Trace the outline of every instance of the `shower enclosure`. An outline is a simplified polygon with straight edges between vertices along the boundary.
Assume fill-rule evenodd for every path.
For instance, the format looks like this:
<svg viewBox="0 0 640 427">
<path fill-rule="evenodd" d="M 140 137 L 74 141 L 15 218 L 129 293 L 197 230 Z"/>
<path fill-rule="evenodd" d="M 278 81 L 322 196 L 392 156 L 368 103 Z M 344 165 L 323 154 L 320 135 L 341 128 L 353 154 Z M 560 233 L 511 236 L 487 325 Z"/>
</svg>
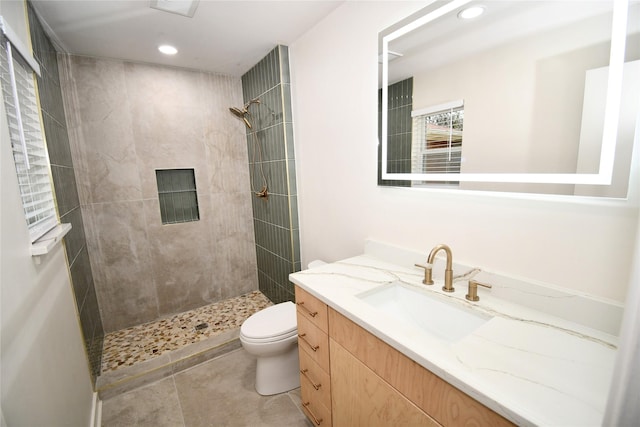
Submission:
<svg viewBox="0 0 640 427">
<path fill-rule="evenodd" d="M 287 48 L 279 45 L 241 79 L 209 73 L 120 61 L 58 54 L 60 83 L 54 83 L 45 95 L 59 93 L 64 102 L 63 118 L 45 113 L 45 127 L 49 116 L 56 119 L 46 134 L 60 132 L 60 124 L 68 134 L 68 146 L 59 148 L 68 154 L 68 163 L 56 170 L 52 164 L 57 197 L 75 231 L 66 242 L 80 319 L 95 378 L 99 373 L 103 334 L 138 325 L 254 291 L 258 288 L 275 303 L 293 299 L 293 289 L 287 274 L 300 269 L 296 189 Z M 163 225 L 156 170 L 192 170 L 198 212 L 190 221 Z M 251 128 L 231 115 L 228 107 L 247 103 L 251 113 Z M 265 197 L 255 197 L 249 191 L 251 181 Z M 55 50 L 49 43 L 46 58 L 56 58 Z M 52 109 L 63 104 L 52 100 Z"/>
<path fill-rule="evenodd" d="M 279 45 L 241 79 L 208 73 L 114 60 L 72 56 L 56 52 L 29 5 L 29 16 L 35 55 L 43 71 L 38 83 L 56 197 L 62 222 L 72 223 L 72 230 L 64 242 L 82 330 L 94 380 L 100 371 L 104 334 L 140 324 L 260 290 L 274 302 L 294 299 L 288 273 L 300 269 L 295 172 L 287 48 Z M 193 170 L 198 213 L 188 222 L 162 224 L 156 170 Z M 252 128 L 230 116 L 229 106 L 248 103 Z M 268 198 L 252 196 L 249 183 L 254 182 L 258 191 L 268 186 Z"/>
</svg>

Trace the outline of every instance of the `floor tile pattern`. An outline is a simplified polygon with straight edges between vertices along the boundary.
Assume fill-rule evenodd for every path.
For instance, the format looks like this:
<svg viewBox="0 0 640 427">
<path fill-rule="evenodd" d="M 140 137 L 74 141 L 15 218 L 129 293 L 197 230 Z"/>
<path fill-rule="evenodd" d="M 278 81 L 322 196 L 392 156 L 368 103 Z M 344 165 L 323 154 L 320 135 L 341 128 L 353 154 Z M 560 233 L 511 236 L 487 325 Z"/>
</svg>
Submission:
<svg viewBox="0 0 640 427">
<path fill-rule="evenodd" d="M 241 348 L 140 388 L 103 400 L 101 427 L 284 427 L 313 427 L 302 413 L 300 388 L 288 392 L 271 396 L 261 396 L 254 390 L 256 359 Z"/>
<path fill-rule="evenodd" d="M 231 329 L 239 328 L 244 320 L 254 313 L 272 304 L 261 292 L 255 291 L 244 295 L 215 303 L 166 318 L 106 334 L 104 340 L 102 364 L 102 373 L 115 370 L 124 366 L 131 366 L 137 363 L 152 359 L 166 352 L 178 349 L 222 333 Z"/>
</svg>

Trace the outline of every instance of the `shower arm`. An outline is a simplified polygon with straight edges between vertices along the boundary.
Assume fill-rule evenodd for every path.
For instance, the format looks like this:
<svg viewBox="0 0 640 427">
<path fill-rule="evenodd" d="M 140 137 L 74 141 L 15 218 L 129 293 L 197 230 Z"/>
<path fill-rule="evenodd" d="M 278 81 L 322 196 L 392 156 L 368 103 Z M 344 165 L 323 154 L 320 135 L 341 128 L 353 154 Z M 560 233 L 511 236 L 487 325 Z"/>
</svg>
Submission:
<svg viewBox="0 0 640 427">
<path fill-rule="evenodd" d="M 268 199 L 268 186 L 262 163 L 262 150 L 257 137 L 257 132 L 253 132 L 254 151 L 253 154 L 254 158 L 253 162 L 254 166 L 258 163 L 255 160 L 256 151 L 259 151 L 260 161 L 259 165 L 263 183 L 263 185 L 260 191 L 256 191 L 253 187 L 253 182 L 251 182 L 252 192 L 258 197 Z M 247 116 L 250 116 L 249 107 L 253 104 L 260 104 L 260 98 L 254 98 L 245 104 L 242 109 L 235 107 L 230 107 L 229 109 L 234 115 L 243 120 L 248 129 L 252 129 L 252 125 Z"/>
</svg>

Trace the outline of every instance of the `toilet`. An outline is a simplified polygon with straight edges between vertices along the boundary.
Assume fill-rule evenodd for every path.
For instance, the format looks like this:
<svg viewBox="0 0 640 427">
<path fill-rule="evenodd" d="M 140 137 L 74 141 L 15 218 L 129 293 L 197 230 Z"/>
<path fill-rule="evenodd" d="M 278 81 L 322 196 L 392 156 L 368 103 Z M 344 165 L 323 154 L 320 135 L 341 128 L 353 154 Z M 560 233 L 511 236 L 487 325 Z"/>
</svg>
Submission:
<svg viewBox="0 0 640 427">
<path fill-rule="evenodd" d="M 285 392 L 300 386 L 298 349 L 297 344 L 297 332 L 296 307 L 294 303 L 287 301 L 264 309 L 250 316 L 242 325 L 240 329 L 240 342 L 248 353 L 257 357 L 255 388 L 260 395 L 271 395 Z"/>
<path fill-rule="evenodd" d="M 287 301 L 264 309 L 252 315 L 240 326 L 240 341 L 246 352 L 257 357 L 255 388 L 260 395 L 270 395 L 282 393 L 300 387 L 299 364 L 297 341 L 297 330 L 296 307 L 294 303 Z M 326 264 L 323 260 L 313 260 L 308 265 L 309 270 Z"/>
</svg>

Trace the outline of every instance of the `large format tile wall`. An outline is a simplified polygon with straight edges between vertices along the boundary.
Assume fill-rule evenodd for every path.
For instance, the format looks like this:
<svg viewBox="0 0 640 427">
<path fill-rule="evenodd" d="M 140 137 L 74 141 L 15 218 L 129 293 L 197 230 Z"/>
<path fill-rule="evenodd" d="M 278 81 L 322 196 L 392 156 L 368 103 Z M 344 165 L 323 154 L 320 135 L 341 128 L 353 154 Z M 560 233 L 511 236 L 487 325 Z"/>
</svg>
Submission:
<svg viewBox="0 0 640 427">
<path fill-rule="evenodd" d="M 72 152 L 79 184 L 79 196 L 85 219 L 90 258 L 93 266 L 97 293 L 105 331 L 110 332 L 257 290 L 257 270 L 247 163 L 247 149 L 243 136 L 244 125 L 229 112 L 228 108 L 242 103 L 241 79 L 201 72 L 129 62 L 67 55 L 65 59 L 63 89 L 66 102 Z M 200 220 L 185 223 L 162 225 L 155 169 L 194 168 Z"/>
<path fill-rule="evenodd" d="M 243 96 L 245 103 L 259 97 L 260 103 L 249 106 L 252 128 L 247 130 L 247 143 L 249 154 L 249 168 L 254 189 L 258 192 L 262 187 L 261 166 L 266 177 L 269 191 L 269 198 L 252 197 L 259 284 L 259 289 L 271 300 L 275 303 L 294 300 L 294 288 L 288 278 L 289 274 L 301 269 L 293 129 L 291 110 L 291 90 L 288 51 L 287 46 L 278 46 L 242 77 Z M 258 149 L 258 143 L 262 154 L 262 161 Z"/>
<path fill-rule="evenodd" d="M 28 8 L 30 30 L 34 56 L 41 69 L 41 75 L 38 79 L 38 89 L 45 134 L 50 161 L 58 212 L 62 223 L 70 223 L 73 227 L 65 239 L 66 255 L 82 331 L 90 366 L 91 374 L 94 382 L 100 371 L 104 332 L 97 301 L 92 272 L 84 231 L 83 221 L 74 172 L 74 165 L 71 154 L 61 91 L 56 50 L 44 30 L 30 4 Z"/>
</svg>

